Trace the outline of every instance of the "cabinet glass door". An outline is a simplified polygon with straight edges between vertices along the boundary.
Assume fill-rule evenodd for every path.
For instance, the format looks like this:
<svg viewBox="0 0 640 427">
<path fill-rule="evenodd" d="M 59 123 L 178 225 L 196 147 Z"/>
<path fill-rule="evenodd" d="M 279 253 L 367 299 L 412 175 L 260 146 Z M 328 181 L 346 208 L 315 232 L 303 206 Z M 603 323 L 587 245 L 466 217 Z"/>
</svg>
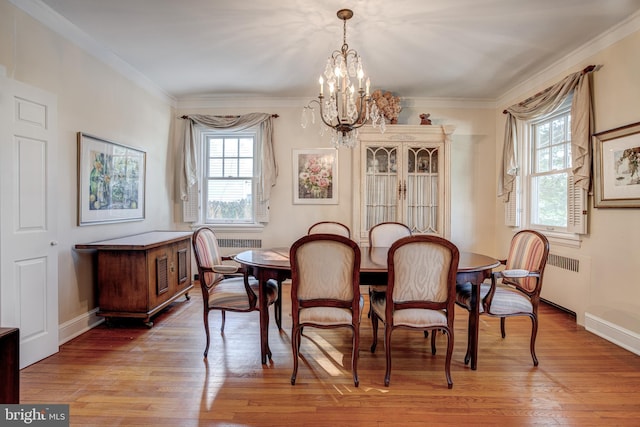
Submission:
<svg viewBox="0 0 640 427">
<path fill-rule="evenodd" d="M 440 232 L 438 224 L 439 176 L 439 156 L 438 147 L 411 146 L 407 148 L 407 167 L 406 180 L 402 185 L 402 198 L 406 206 L 406 214 L 405 223 L 409 226 L 413 233 L 421 233 L 436 234 Z"/>
<path fill-rule="evenodd" d="M 397 146 L 367 146 L 364 160 L 365 190 L 363 195 L 364 203 L 364 225 L 366 230 L 379 223 L 389 221 L 398 221 L 399 180 L 398 175 L 399 154 Z"/>
</svg>

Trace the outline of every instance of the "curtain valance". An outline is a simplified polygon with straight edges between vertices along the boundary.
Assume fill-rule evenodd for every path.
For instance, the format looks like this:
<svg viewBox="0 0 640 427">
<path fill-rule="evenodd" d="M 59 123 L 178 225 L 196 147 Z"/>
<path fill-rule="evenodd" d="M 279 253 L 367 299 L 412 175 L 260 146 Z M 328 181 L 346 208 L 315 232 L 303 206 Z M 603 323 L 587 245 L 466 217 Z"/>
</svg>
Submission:
<svg viewBox="0 0 640 427">
<path fill-rule="evenodd" d="M 182 151 L 182 157 L 178 166 L 178 171 L 180 175 L 179 186 L 181 200 L 188 201 L 189 188 L 197 183 L 198 179 L 197 168 L 197 153 L 196 126 L 212 129 L 223 129 L 235 131 L 241 131 L 259 125 L 260 129 L 258 138 L 260 158 L 258 180 L 259 192 L 261 196 L 261 202 L 269 201 L 271 188 L 275 185 L 278 173 L 273 145 L 273 130 L 272 119 L 278 115 L 263 113 L 250 113 L 245 115 L 235 116 L 191 115 L 181 117 L 186 121 Z"/>
<path fill-rule="evenodd" d="M 505 127 L 505 137 L 501 167 L 498 185 L 498 197 L 502 197 L 505 202 L 509 201 L 510 194 L 514 189 L 514 184 L 518 169 L 518 161 L 516 156 L 517 134 L 517 120 L 531 120 L 553 112 L 560 106 L 569 94 L 573 92 L 571 112 L 572 156 L 572 169 L 575 185 L 586 190 L 589 188 L 591 175 L 591 160 L 590 139 L 592 124 L 591 94 L 588 73 L 594 70 L 596 66 L 590 66 L 581 71 L 571 74 L 555 85 L 532 97 L 522 102 L 509 107 L 503 112 L 507 115 Z"/>
</svg>

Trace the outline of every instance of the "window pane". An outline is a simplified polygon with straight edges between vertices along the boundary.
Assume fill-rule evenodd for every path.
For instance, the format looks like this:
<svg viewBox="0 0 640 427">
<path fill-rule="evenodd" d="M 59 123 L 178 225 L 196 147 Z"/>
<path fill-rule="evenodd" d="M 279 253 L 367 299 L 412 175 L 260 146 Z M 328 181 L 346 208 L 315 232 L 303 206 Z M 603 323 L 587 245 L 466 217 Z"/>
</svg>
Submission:
<svg viewBox="0 0 640 427">
<path fill-rule="evenodd" d="M 222 157 L 223 139 L 219 138 L 218 138 L 210 138 L 209 141 L 209 156 L 212 157 Z"/>
<path fill-rule="evenodd" d="M 552 170 L 561 170 L 566 168 L 566 153 L 565 148 L 566 148 L 564 144 L 556 146 L 552 146 Z"/>
<path fill-rule="evenodd" d="M 567 226 L 567 173 L 560 173 L 558 174 L 534 177 L 532 179 L 533 196 L 532 205 L 532 222 L 535 224 L 548 226 L 563 227 Z"/>
<path fill-rule="evenodd" d="M 549 145 L 550 137 L 550 130 L 549 123 L 545 123 L 536 127 L 536 148 L 545 147 Z"/>
<path fill-rule="evenodd" d="M 209 159 L 209 177 L 222 177 L 222 159 Z"/>
<path fill-rule="evenodd" d="M 546 172 L 550 170 L 550 153 L 549 149 L 543 149 L 541 150 L 537 150 L 535 173 L 539 173 Z"/>
<path fill-rule="evenodd" d="M 553 120 L 552 123 L 552 144 L 558 144 L 564 142 L 566 142 L 565 137 L 566 133 L 565 132 L 565 122 L 564 117 L 560 117 Z"/>
<path fill-rule="evenodd" d="M 239 172 L 238 172 L 240 177 L 252 177 L 253 173 L 253 160 L 250 158 L 246 159 L 240 158 L 238 164 L 239 162 L 238 168 L 239 166 Z"/>
<path fill-rule="evenodd" d="M 238 139 L 234 138 L 227 138 L 226 140 L 225 138 L 224 151 L 224 156 L 227 157 L 237 157 L 238 155 Z"/>
<path fill-rule="evenodd" d="M 238 163 L 237 159 L 233 159 L 225 158 L 224 161 L 224 177 L 238 177 Z"/>
<path fill-rule="evenodd" d="M 208 196 L 206 214 L 206 220 L 233 220 L 248 221 L 252 219 L 253 206 L 252 205 L 252 180 L 209 180 L 207 192 Z"/>
<path fill-rule="evenodd" d="M 239 141 L 239 156 L 242 157 L 253 157 L 253 139 L 251 138 L 241 138 Z"/>
</svg>

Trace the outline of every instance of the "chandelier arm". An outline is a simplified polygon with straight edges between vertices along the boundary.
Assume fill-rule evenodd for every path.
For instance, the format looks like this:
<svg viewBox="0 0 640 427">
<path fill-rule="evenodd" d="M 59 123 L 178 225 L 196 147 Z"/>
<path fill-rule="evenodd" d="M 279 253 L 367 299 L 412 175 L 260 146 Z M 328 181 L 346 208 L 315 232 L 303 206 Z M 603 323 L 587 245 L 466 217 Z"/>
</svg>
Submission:
<svg viewBox="0 0 640 427">
<path fill-rule="evenodd" d="M 320 99 L 318 100 L 313 100 L 309 103 L 313 102 L 318 103 L 320 107 L 320 117 L 323 123 L 329 127 L 336 129 L 334 128 L 336 127 L 329 122 L 328 123 L 324 117 L 322 100 L 325 98 L 321 94 L 318 98 Z"/>
</svg>

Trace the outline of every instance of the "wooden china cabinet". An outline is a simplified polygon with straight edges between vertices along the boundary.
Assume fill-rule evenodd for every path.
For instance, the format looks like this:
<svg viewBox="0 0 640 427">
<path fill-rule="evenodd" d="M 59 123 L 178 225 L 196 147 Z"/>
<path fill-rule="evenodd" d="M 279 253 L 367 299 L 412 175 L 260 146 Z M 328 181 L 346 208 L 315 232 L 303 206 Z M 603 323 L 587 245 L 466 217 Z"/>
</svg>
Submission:
<svg viewBox="0 0 640 427">
<path fill-rule="evenodd" d="M 450 176 L 451 136 L 456 127 L 449 125 L 388 125 L 384 133 L 367 125 L 359 130 L 359 144 L 353 155 L 354 205 L 354 217 L 353 221 L 354 237 L 362 246 L 368 245 L 368 232 L 371 227 L 381 222 L 392 221 L 402 222 L 410 227 L 413 234 L 430 234 L 450 238 Z"/>
</svg>

